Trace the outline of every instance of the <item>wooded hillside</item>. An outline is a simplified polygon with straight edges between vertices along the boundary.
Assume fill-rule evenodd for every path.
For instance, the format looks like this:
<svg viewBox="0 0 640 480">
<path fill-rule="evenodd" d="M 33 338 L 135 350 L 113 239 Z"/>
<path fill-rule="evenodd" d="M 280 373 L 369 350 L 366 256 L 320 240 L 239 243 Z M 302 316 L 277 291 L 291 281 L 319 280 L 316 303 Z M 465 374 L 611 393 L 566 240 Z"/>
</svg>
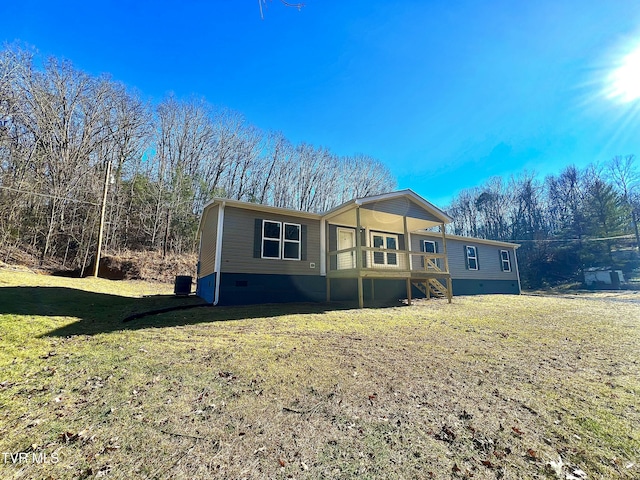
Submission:
<svg viewBox="0 0 640 480">
<path fill-rule="evenodd" d="M 567 282 L 582 281 L 582 270 L 593 267 L 611 267 L 623 270 L 628 276 L 638 265 L 638 220 L 640 216 L 640 169 L 634 155 L 614 157 L 604 165 L 593 164 L 582 170 L 570 165 L 556 175 L 551 175 L 542 180 L 530 172 L 506 181 L 500 178 L 493 178 L 480 187 L 462 191 L 449 206 L 448 213 L 454 218 L 453 233 L 496 240 L 510 241 L 521 244 L 518 255 L 523 286 L 533 288 Z"/>
<path fill-rule="evenodd" d="M 386 166 L 367 155 L 338 156 L 326 148 L 303 143 L 295 145 L 278 132 L 265 132 L 248 123 L 240 113 L 211 105 L 200 99 L 184 101 L 170 95 L 156 106 L 144 101 L 139 94 L 105 76 L 95 77 L 78 70 L 68 62 L 52 58 L 39 67 L 31 54 L 13 47 L 0 52 L 0 250 L 6 263 L 19 250 L 69 269 L 84 269 L 94 259 L 107 165 L 112 165 L 108 188 L 104 242 L 106 251 L 151 250 L 173 253 L 194 252 L 198 217 L 207 201 L 217 196 L 309 211 L 324 211 L 351 198 L 391 191 L 397 186 Z"/>
</svg>

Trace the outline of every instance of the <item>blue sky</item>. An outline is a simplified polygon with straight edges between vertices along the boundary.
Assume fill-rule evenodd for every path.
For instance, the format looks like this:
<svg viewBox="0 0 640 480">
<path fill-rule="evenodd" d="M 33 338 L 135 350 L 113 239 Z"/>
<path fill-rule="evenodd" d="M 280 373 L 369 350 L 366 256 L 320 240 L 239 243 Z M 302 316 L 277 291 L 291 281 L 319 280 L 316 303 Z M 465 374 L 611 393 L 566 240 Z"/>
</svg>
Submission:
<svg viewBox="0 0 640 480">
<path fill-rule="evenodd" d="M 279 130 L 294 143 L 305 141 L 343 155 L 365 153 L 383 161 L 398 179 L 400 188 L 410 188 L 431 201 L 444 206 L 458 190 L 478 185 L 493 175 L 506 176 L 528 169 L 543 175 L 558 172 L 564 165 L 603 162 L 616 155 L 640 154 L 640 111 L 636 96 L 611 98 L 611 75 L 640 44 L 640 3 L 636 1 L 451 1 L 307 0 L 301 10 L 284 7 L 278 0 L 268 1 L 261 20 L 258 0 L 149 2 L 145 1 L 49 2 L 25 0 L 0 3 L 0 42 L 20 41 L 36 48 L 42 55 L 70 59 L 76 67 L 92 74 L 108 73 L 155 103 L 171 92 L 182 98 L 201 96 L 213 104 L 241 111 L 249 122 L 265 130 Z M 637 69 L 627 68 L 626 81 L 640 85 L 640 55 Z"/>
</svg>

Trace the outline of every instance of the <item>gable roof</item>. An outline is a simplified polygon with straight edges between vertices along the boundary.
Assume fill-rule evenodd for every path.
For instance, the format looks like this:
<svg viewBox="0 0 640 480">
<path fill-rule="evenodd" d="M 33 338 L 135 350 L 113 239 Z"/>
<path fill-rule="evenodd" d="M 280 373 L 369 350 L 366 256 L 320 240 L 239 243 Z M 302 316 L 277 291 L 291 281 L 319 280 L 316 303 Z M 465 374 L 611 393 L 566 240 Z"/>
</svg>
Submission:
<svg viewBox="0 0 640 480">
<path fill-rule="evenodd" d="M 409 189 L 403 190 L 377 195 L 353 199 L 326 212 L 322 216 L 326 218 L 337 215 L 352 208 L 400 198 L 406 198 L 419 207 L 425 210 L 444 223 L 450 223 L 454 220 L 440 209 L 417 194 Z"/>
</svg>

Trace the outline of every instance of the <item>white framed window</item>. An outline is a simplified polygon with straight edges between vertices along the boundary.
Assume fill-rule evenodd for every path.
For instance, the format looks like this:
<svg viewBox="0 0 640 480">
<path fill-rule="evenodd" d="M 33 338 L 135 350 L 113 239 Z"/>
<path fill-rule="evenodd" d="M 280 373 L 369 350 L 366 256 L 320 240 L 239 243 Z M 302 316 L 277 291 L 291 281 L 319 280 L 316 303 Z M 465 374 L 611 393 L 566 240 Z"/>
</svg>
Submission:
<svg viewBox="0 0 640 480">
<path fill-rule="evenodd" d="M 301 260 L 301 225 L 277 221 L 263 220 L 262 225 L 261 254 L 261 258 L 270 259 Z"/>
<path fill-rule="evenodd" d="M 467 267 L 470 270 L 477 270 L 479 269 L 477 253 L 477 249 L 475 246 L 471 246 L 467 245 L 465 247 Z"/>
<path fill-rule="evenodd" d="M 507 272 L 511 272 L 511 265 L 509 253 L 507 250 L 501 250 L 500 252 L 501 264 L 502 271 Z"/>
<path fill-rule="evenodd" d="M 283 223 L 283 235 L 282 258 L 286 260 L 301 260 L 301 224 Z"/>
<path fill-rule="evenodd" d="M 263 220 L 262 229 L 262 237 L 261 256 L 262 258 L 277 259 L 281 259 L 281 241 L 282 223 L 278 221 Z"/>
<path fill-rule="evenodd" d="M 428 253 L 437 253 L 436 248 L 436 242 L 435 241 L 427 240 L 423 240 L 422 251 Z"/>
<path fill-rule="evenodd" d="M 421 240 L 421 251 L 425 253 L 438 253 L 437 245 L 437 241 L 427 240 Z M 440 259 L 435 259 L 435 265 L 440 269 Z M 424 267 L 425 258 L 421 259 Z M 428 268 L 433 268 L 432 266 Z"/>
<path fill-rule="evenodd" d="M 398 236 L 393 234 L 380 233 L 376 232 L 371 232 L 371 246 L 374 248 L 388 250 L 398 250 Z M 394 267 L 399 266 L 397 253 L 385 251 L 373 251 L 373 265 L 395 266 Z"/>
</svg>

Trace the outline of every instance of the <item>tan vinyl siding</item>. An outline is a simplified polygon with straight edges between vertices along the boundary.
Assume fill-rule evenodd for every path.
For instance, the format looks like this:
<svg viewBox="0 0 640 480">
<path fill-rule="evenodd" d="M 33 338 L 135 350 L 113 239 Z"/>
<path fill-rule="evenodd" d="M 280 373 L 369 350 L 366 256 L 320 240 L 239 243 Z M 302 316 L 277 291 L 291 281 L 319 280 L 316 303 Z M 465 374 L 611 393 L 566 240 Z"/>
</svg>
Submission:
<svg viewBox="0 0 640 480">
<path fill-rule="evenodd" d="M 447 238 L 447 253 L 449 269 L 452 279 L 474 279 L 497 280 L 517 280 L 517 275 L 515 269 L 515 252 L 513 248 L 509 248 L 502 246 L 497 246 L 474 242 L 473 239 L 465 240 L 454 240 Z M 442 245 L 442 238 L 438 236 L 411 234 L 411 249 L 416 252 L 420 252 L 420 244 L 422 240 L 436 241 L 439 254 L 444 251 Z M 476 247 L 479 266 L 479 270 L 468 270 L 466 267 L 466 259 L 464 249 L 467 245 Z M 508 250 L 511 263 L 511 272 L 503 272 L 501 266 L 500 250 Z"/>
<path fill-rule="evenodd" d="M 320 275 L 320 221 L 306 218 L 255 211 L 227 206 L 225 212 L 221 271 L 225 273 L 289 274 L 294 275 Z M 256 219 L 277 221 L 298 224 L 307 226 L 307 243 L 306 248 L 307 260 L 290 260 L 254 258 L 254 228 Z M 315 264 L 314 268 L 309 267 L 311 263 Z"/>
<path fill-rule="evenodd" d="M 386 200 L 382 200 L 372 203 L 365 204 L 360 208 L 382 212 L 419 219 L 437 222 L 442 221 L 426 210 L 405 197 L 400 197 Z"/>
<path fill-rule="evenodd" d="M 200 262 L 200 266 L 199 277 L 201 278 L 214 273 L 217 235 L 217 227 L 219 206 L 216 205 L 206 210 L 201 233 Z"/>
</svg>

